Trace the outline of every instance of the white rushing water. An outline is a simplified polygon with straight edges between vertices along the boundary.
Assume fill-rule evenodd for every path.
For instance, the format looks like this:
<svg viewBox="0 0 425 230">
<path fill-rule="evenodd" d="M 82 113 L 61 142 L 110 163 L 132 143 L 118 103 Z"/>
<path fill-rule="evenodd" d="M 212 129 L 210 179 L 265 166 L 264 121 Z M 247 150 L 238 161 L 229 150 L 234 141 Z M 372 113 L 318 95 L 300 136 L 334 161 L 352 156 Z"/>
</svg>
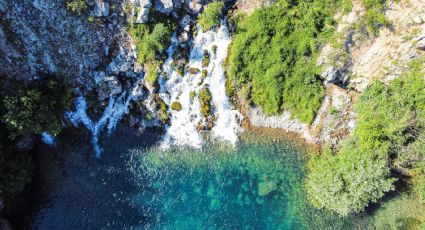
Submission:
<svg viewBox="0 0 425 230">
<path fill-rule="evenodd" d="M 41 139 L 45 144 L 49 145 L 53 145 L 55 141 L 55 137 L 50 134 L 47 132 L 42 132 L 41 135 Z"/>
<path fill-rule="evenodd" d="M 179 76 L 172 66 L 173 59 L 172 56 L 175 51 L 176 37 L 173 38 L 172 44 L 168 50 L 168 57 L 163 67 L 164 74 L 160 77 L 160 97 L 170 106 L 174 101 L 178 101 L 182 107 L 181 111 L 170 110 L 171 118 L 169 127 L 167 128 L 162 147 L 167 148 L 171 145 L 183 146 L 185 145 L 197 148 L 202 147 L 203 141 L 202 137 L 196 128 L 203 119 L 200 112 L 200 105 L 198 95 L 200 90 L 205 86 L 209 87 L 212 97 L 212 111 L 216 119 L 213 127 L 211 131 L 211 138 L 224 140 L 234 144 L 239 140 L 237 135 L 241 130 L 239 123 L 242 117 L 238 111 L 233 109 L 225 92 L 225 87 L 226 77 L 224 73 L 223 65 L 231 39 L 227 26 L 223 21 L 220 27 L 217 31 L 213 31 L 201 32 L 198 28 L 198 33 L 194 40 L 190 53 L 188 67 L 200 69 L 198 74 L 192 74 L 185 72 L 184 76 Z M 202 62 L 204 50 L 208 50 L 210 57 L 210 62 L 207 68 L 202 68 Z M 208 74 L 203 83 L 201 74 L 203 69 L 207 70 Z M 191 92 L 195 92 L 195 96 L 192 101 L 190 97 Z M 213 46 L 216 46 L 216 52 L 213 52 Z"/>
<path fill-rule="evenodd" d="M 129 112 L 129 105 L 131 101 L 134 97 L 140 93 L 139 89 L 139 85 L 137 81 L 134 88 L 129 92 L 124 91 L 118 96 L 114 95 L 110 96 L 108 104 L 99 120 L 95 121 L 91 119 L 87 112 L 87 103 L 84 96 L 79 96 L 76 100 L 75 105 L 76 111 L 67 112 L 66 116 L 71 123 L 76 127 L 81 123 L 89 130 L 92 136 L 92 144 L 97 157 L 101 157 L 102 149 L 99 144 L 99 136 L 102 130 L 106 127 L 109 134 L 115 129 L 118 123 L 124 115 Z"/>
</svg>

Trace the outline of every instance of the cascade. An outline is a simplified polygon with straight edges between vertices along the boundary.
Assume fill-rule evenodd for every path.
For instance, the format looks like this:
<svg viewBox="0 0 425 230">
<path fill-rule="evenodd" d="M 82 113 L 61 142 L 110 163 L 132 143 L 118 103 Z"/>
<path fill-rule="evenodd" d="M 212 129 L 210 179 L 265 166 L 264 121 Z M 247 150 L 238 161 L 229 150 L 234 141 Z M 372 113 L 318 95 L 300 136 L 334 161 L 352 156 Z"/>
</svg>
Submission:
<svg viewBox="0 0 425 230">
<path fill-rule="evenodd" d="M 66 116 L 71 123 L 76 127 L 81 123 L 89 130 L 92 136 L 92 140 L 91 141 L 97 158 L 101 156 L 102 149 L 99 145 L 99 136 L 102 130 L 106 127 L 108 134 L 110 134 L 114 130 L 116 126 L 123 116 L 129 112 L 129 105 L 131 101 L 135 96 L 140 94 L 140 89 L 139 82 L 137 82 L 131 92 L 124 91 L 118 96 L 114 95 L 110 95 L 108 104 L 99 120 L 95 121 L 91 119 L 87 112 L 87 104 L 86 100 L 84 96 L 80 96 L 76 99 L 75 106 L 75 111 L 66 112 Z"/>
<path fill-rule="evenodd" d="M 185 71 L 184 76 L 179 75 L 173 66 L 173 54 L 176 49 L 177 40 L 174 35 L 172 40 L 172 44 L 167 51 L 168 57 L 163 66 L 163 73 L 160 77 L 159 81 L 160 85 L 159 96 L 171 107 L 172 102 L 179 102 L 182 107 L 180 111 L 169 109 L 171 115 L 170 124 L 167 128 L 162 147 L 167 149 L 171 144 L 179 146 L 190 146 L 196 148 L 202 147 L 203 139 L 197 128 L 199 123 L 205 121 L 201 114 L 201 107 L 199 101 L 199 91 L 204 87 L 208 87 L 211 93 L 212 98 L 211 103 L 213 116 L 215 120 L 211 133 L 211 138 L 228 141 L 232 144 L 236 143 L 238 139 L 237 135 L 241 130 L 239 125 L 242 117 L 238 111 L 233 109 L 225 92 L 225 84 L 226 78 L 222 64 L 227 56 L 227 51 L 231 38 L 226 24 L 223 20 L 217 31 L 212 31 L 202 32 L 198 27 L 198 32 L 193 41 L 189 57 L 188 67 L 194 69 L 199 69 L 198 74 L 190 71 Z M 204 54 L 204 50 L 208 50 L 210 60 L 207 67 L 202 67 L 202 62 Z M 207 70 L 207 77 L 202 77 L 202 70 Z"/>
</svg>

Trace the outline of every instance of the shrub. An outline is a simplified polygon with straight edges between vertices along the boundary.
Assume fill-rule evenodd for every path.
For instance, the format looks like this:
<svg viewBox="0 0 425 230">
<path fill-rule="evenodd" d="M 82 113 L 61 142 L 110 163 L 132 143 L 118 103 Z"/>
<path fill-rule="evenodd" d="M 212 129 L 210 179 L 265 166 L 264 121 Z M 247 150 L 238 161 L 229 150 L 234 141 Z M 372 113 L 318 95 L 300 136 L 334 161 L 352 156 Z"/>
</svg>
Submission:
<svg viewBox="0 0 425 230">
<path fill-rule="evenodd" d="M 345 148 L 335 156 L 331 155 L 329 152 L 317 157 L 313 157 L 309 162 L 309 172 L 306 185 L 309 199 L 314 206 L 318 208 L 324 208 L 334 211 L 343 216 L 362 211 L 371 201 L 375 202 L 387 192 L 393 189 L 393 183 L 395 179 L 389 176 L 390 171 L 386 161 L 382 158 L 374 156 L 373 153 L 362 152 L 350 146 Z"/>
<path fill-rule="evenodd" d="M 67 8 L 67 9 L 75 13 L 80 14 L 81 14 L 86 11 L 88 7 L 87 0 L 68 0 L 67 4 L 66 2 Z"/>
<path fill-rule="evenodd" d="M 164 58 L 166 48 L 169 46 L 172 28 L 173 28 L 172 23 L 164 23 L 160 23 L 152 24 L 134 24 L 130 26 L 130 33 L 134 40 L 134 42 L 137 48 L 138 58 L 138 62 L 145 65 L 146 79 L 151 85 L 155 85 L 159 73 L 161 62 Z"/>
<path fill-rule="evenodd" d="M 207 31 L 220 24 L 220 18 L 222 11 L 224 7 L 224 3 L 220 1 L 216 1 L 211 3 L 207 5 L 202 14 L 198 17 L 198 22 L 201 27 L 203 31 Z"/>
<path fill-rule="evenodd" d="M 379 31 L 379 30 L 382 26 L 386 26 L 390 23 L 389 22 L 385 16 L 384 14 L 385 6 L 385 0 L 362 0 L 362 4 L 364 5 L 366 11 L 364 15 L 363 16 L 362 20 L 365 24 L 369 32 L 370 32 L 375 35 L 377 35 Z"/>
<path fill-rule="evenodd" d="M 212 98 L 211 93 L 207 86 L 204 86 L 199 92 L 199 100 L 201 107 L 201 113 L 205 118 L 209 116 L 211 111 L 211 100 Z"/>
<path fill-rule="evenodd" d="M 58 134 L 62 129 L 61 122 L 61 118 L 63 111 L 70 107 L 72 103 L 72 95 L 70 90 L 67 86 L 65 82 L 49 77 L 45 78 L 47 79 L 40 80 L 39 85 L 28 88 L 24 88 L 18 89 L 16 93 L 5 97 L 3 101 L 3 104 L 6 111 L 2 118 L 2 120 L 10 132 L 10 138 L 14 139 L 18 136 L 29 134 L 40 134 L 45 131 L 46 131 L 54 135 Z"/>
<path fill-rule="evenodd" d="M 181 111 L 182 108 L 181 103 L 180 103 L 176 101 L 171 104 L 171 108 L 172 110 Z"/>
<path fill-rule="evenodd" d="M 388 191 L 392 189 L 392 184 L 396 179 L 389 176 L 390 166 L 397 167 L 398 172 L 402 171 L 407 172 L 413 177 L 419 196 L 425 194 L 425 183 L 423 183 L 425 177 L 424 156 L 425 148 L 423 140 L 425 133 L 425 81 L 423 77 L 423 64 L 425 60 L 419 60 L 410 64 L 410 70 L 399 78 L 394 80 L 388 85 L 376 81 L 364 92 L 355 108 L 358 115 L 357 127 L 347 141 L 343 143 L 340 151 L 334 157 L 329 153 L 311 159 L 309 163 L 309 174 L 307 180 L 307 189 L 310 199 L 315 206 L 335 211 L 343 215 L 361 211 L 370 201 L 375 202 Z"/>
<path fill-rule="evenodd" d="M 319 79 L 320 71 L 316 64 L 317 50 L 322 43 L 333 34 L 335 22 L 333 16 L 340 5 L 340 1 L 321 1 L 317 0 L 311 1 L 304 0 L 290 1 L 281 0 L 271 7 L 261 8 L 243 20 L 236 20 L 236 34 L 230 48 L 228 62 L 228 71 L 227 92 L 232 93 L 232 88 L 250 88 L 248 97 L 268 115 L 279 114 L 284 109 L 289 109 L 294 117 L 309 124 L 313 121 L 317 111 L 320 107 L 324 92 L 323 87 Z"/>
</svg>

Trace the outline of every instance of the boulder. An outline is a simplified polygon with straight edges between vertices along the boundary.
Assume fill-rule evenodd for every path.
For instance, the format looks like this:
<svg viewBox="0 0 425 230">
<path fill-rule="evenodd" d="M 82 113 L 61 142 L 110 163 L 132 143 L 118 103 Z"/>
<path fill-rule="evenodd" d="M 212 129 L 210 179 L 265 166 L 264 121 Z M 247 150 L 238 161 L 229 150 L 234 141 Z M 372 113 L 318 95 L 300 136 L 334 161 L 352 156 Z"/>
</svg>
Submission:
<svg viewBox="0 0 425 230">
<path fill-rule="evenodd" d="M 95 1 L 94 10 L 94 15 L 97 17 L 101 17 L 110 15 L 109 14 L 109 3 L 105 2 L 101 0 L 97 0 Z"/>
<path fill-rule="evenodd" d="M 173 1 L 171 0 L 160 0 L 156 1 L 156 7 L 155 5 L 156 10 L 165 14 L 170 14 L 173 9 Z"/>
<path fill-rule="evenodd" d="M 425 33 L 424 33 L 418 37 L 417 40 L 416 44 L 418 49 L 425 51 Z"/>
</svg>

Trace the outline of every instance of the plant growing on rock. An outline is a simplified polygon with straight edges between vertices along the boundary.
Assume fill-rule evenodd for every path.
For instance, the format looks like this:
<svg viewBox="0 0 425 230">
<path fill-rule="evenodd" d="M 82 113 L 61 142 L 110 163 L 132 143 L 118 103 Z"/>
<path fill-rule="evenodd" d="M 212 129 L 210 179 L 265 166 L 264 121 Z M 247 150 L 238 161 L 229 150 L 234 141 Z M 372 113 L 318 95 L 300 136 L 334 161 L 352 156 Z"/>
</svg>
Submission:
<svg viewBox="0 0 425 230">
<path fill-rule="evenodd" d="M 202 67 L 208 67 L 210 62 L 210 55 L 208 51 L 209 50 L 204 50 L 203 52 Z"/>
<path fill-rule="evenodd" d="M 155 94 L 154 97 L 154 99 L 157 105 L 158 115 L 160 120 L 164 123 L 168 123 L 169 121 L 168 107 L 166 103 L 162 100 L 158 94 Z"/>
<path fill-rule="evenodd" d="M 182 109 L 181 103 L 177 101 L 174 101 L 171 105 L 171 109 L 177 111 L 181 111 Z"/>
<path fill-rule="evenodd" d="M 88 7 L 87 0 L 68 0 L 66 4 L 68 10 L 69 10 L 75 13 L 80 14 L 81 14 L 86 11 Z"/>
<path fill-rule="evenodd" d="M 210 91 L 208 88 L 208 86 L 204 86 L 199 92 L 199 100 L 201 107 L 201 112 L 202 116 L 206 117 L 206 118 L 210 115 L 211 111 L 211 102 L 212 96 Z"/>
<path fill-rule="evenodd" d="M 207 5 L 202 14 L 198 17 L 198 22 L 201 27 L 203 31 L 207 31 L 220 24 L 220 18 L 222 11 L 224 7 L 224 3 L 220 1 L 216 1 L 211 3 Z"/>
</svg>

